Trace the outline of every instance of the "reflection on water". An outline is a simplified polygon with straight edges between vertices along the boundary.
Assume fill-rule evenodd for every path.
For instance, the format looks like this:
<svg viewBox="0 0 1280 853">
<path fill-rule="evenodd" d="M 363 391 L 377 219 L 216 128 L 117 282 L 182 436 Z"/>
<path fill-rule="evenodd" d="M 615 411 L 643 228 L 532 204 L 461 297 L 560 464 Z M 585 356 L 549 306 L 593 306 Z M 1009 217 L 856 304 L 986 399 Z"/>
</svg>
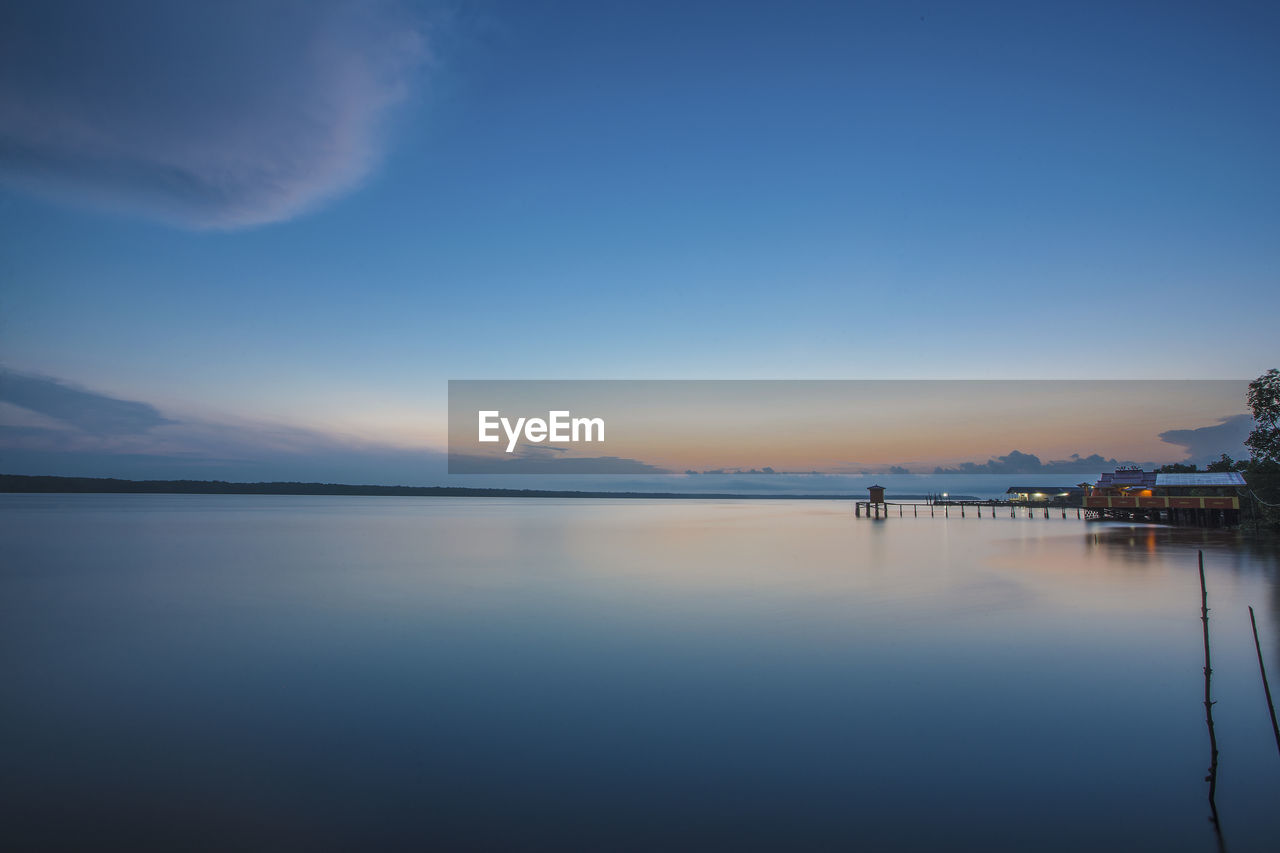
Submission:
<svg viewBox="0 0 1280 853">
<path fill-rule="evenodd" d="M 831 503 L 130 496 L 0 496 L 0 658 L 5 676 L 0 838 L 11 846 L 610 849 L 1213 850 L 1204 801 L 1205 738 L 1197 549 L 1203 549 L 1212 611 L 1214 714 L 1221 757 L 1216 801 L 1233 850 L 1266 849 L 1279 830 L 1280 766 L 1261 689 L 1247 607 L 1256 606 L 1263 649 L 1277 649 L 1279 556 L 1273 542 L 1224 532 L 1097 524 L 1062 518 L 854 519 L 850 505 Z"/>
<path fill-rule="evenodd" d="M 1157 565 L 1171 552 L 1188 552 L 1193 549 L 1202 550 L 1209 568 L 1229 572 L 1234 576 L 1256 573 L 1260 569 L 1266 573 L 1267 581 L 1262 588 L 1263 593 L 1253 605 L 1265 607 L 1270 611 L 1272 622 L 1280 622 L 1280 584 L 1275 581 L 1277 568 L 1280 564 L 1280 537 L 1240 531 L 1146 525 L 1124 526 L 1090 526 L 1094 532 L 1088 541 L 1092 547 L 1106 549 L 1109 557 L 1134 564 Z M 1280 631 L 1272 631 L 1273 654 L 1280 658 Z"/>
</svg>

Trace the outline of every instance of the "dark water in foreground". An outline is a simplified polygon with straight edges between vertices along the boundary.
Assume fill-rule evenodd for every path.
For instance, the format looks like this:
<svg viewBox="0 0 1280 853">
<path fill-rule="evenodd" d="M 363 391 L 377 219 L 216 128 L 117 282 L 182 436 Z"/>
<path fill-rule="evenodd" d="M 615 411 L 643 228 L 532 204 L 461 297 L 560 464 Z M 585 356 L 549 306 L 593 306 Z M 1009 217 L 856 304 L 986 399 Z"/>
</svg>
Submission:
<svg viewBox="0 0 1280 853">
<path fill-rule="evenodd" d="M 1228 850 L 1273 850 L 1280 836 L 1280 764 L 1258 676 L 1246 605 L 1255 606 L 1273 679 L 1280 683 L 1279 560 L 1274 549 L 1228 534 L 1023 518 L 854 520 L 848 504 L 289 497 L 0 495 L 1 847 L 204 849 L 465 849 L 1215 850 L 1203 780 L 1208 762 L 1195 549 L 1206 550 L 1221 766 L 1218 800 Z"/>
</svg>

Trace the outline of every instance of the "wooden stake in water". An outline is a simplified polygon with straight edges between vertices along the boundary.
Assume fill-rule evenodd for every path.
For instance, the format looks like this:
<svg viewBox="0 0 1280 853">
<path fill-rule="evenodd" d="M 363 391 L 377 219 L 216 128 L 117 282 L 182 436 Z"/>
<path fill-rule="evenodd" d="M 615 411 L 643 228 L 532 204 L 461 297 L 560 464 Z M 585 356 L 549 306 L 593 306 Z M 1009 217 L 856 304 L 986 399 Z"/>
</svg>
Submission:
<svg viewBox="0 0 1280 853">
<path fill-rule="evenodd" d="M 1210 640 L 1208 622 L 1207 591 L 1203 563 L 1203 552 L 1198 550 L 1199 574 L 1202 595 L 1202 611 L 1204 658 L 1204 703 L 1211 750 L 1211 761 L 1205 781 L 1209 782 L 1208 799 L 1211 811 L 1211 819 L 1220 850 L 1223 844 L 1216 802 L 1216 786 L 1219 754 L 1212 715 L 1211 680 Z"/>
<path fill-rule="evenodd" d="M 1260 647 L 1255 615 L 1251 605 L 1249 611 L 1261 677 L 1267 702 L 1278 750 L 1280 750 L 1280 727 L 1277 723 L 1277 718 Z"/>
</svg>

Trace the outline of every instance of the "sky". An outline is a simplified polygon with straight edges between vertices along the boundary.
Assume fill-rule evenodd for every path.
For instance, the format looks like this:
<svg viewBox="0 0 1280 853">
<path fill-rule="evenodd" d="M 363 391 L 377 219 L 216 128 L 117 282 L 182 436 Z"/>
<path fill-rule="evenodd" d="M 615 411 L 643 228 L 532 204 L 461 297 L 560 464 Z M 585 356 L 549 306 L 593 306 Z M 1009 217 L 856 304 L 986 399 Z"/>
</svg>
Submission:
<svg viewBox="0 0 1280 853">
<path fill-rule="evenodd" d="M 449 379 L 1250 379 L 1280 363 L 1280 160 L 1280 9 L 1269 3 L 811 3 L 225 2 L 10 0 L 0 14 L 0 418 L 0 470 L 13 473 L 442 482 Z M 1153 433 L 1211 428 L 1235 411 L 1164 424 Z M 1056 452 L 1051 448 L 991 446 L 986 455 Z"/>
</svg>

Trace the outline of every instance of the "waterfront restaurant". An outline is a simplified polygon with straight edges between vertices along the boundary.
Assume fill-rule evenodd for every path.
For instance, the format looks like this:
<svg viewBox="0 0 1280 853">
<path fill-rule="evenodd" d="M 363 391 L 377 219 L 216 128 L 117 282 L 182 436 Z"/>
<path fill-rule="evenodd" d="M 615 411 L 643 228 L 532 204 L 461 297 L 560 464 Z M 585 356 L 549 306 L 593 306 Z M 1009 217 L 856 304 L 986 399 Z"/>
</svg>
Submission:
<svg viewBox="0 0 1280 853">
<path fill-rule="evenodd" d="M 1236 472 L 1158 473 L 1135 468 L 1125 468 L 1102 474 L 1098 482 L 1088 489 L 1084 499 L 1084 508 L 1097 511 L 1121 510 L 1124 515 L 1174 523 L 1189 523 L 1207 526 L 1235 523 L 1240 507 L 1239 490 L 1247 486 L 1243 476 Z"/>
</svg>

